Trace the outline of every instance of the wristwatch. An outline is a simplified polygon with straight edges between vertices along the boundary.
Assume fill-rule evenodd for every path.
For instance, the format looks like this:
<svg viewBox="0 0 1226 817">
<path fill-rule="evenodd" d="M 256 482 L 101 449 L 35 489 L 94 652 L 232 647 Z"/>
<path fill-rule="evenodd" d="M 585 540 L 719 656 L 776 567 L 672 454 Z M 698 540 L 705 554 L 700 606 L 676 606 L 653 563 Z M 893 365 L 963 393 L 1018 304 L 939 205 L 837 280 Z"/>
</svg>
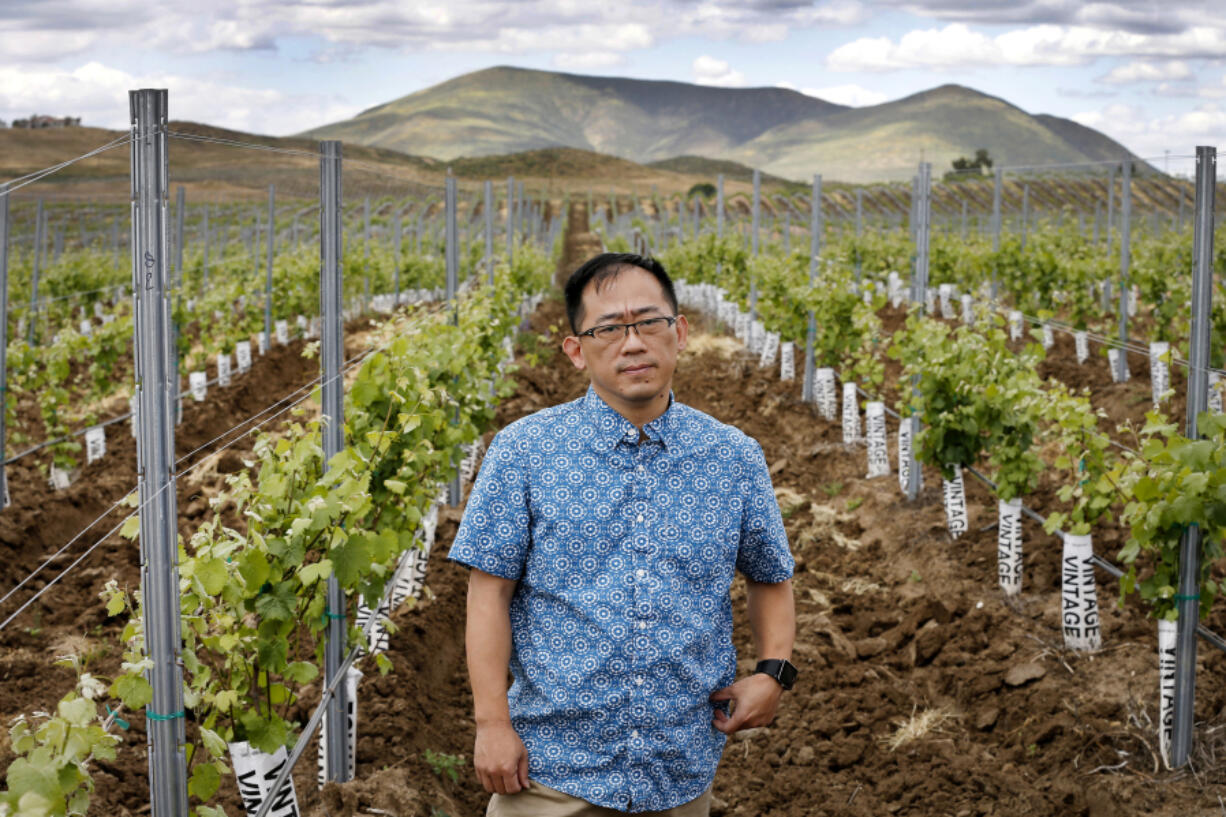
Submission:
<svg viewBox="0 0 1226 817">
<path fill-rule="evenodd" d="M 753 672 L 766 674 L 776 680 L 784 690 L 791 690 L 798 675 L 797 668 L 786 659 L 767 659 L 759 662 Z"/>
</svg>

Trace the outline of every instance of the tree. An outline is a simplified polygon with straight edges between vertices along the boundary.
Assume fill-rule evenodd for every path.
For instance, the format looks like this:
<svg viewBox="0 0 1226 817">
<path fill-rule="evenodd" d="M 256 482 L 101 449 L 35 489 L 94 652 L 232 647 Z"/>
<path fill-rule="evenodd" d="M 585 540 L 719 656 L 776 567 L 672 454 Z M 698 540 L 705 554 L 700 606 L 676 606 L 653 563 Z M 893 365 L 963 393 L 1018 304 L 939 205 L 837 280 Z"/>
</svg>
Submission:
<svg viewBox="0 0 1226 817">
<path fill-rule="evenodd" d="M 687 199 L 696 196 L 707 198 L 715 196 L 717 191 L 713 184 L 706 182 L 702 182 L 692 186 L 686 195 Z"/>
<path fill-rule="evenodd" d="M 971 179 L 975 177 L 987 174 L 995 164 L 989 155 L 988 149 L 980 148 L 975 151 L 974 158 L 959 157 L 952 162 L 953 169 L 944 175 L 944 181 L 949 182 L 954 182 Z"/>
</svg>

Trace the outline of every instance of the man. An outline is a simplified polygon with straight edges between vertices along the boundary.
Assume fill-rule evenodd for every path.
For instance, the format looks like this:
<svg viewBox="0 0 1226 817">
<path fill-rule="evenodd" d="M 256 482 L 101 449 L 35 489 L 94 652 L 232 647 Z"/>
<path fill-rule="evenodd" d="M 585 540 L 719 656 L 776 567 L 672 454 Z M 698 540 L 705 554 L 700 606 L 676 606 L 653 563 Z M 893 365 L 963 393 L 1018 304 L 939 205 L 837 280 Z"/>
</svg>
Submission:
<svg viewBox="0 0 1226 817">
<path fill-rule="evenodd" d="M 709 814 L 711 786 L 727 733 L 772 722 L 782 692 L 796 677 L 790 659 L 795 627 L 791 580 L 793 562 L 761 448 L 743 433 L 672 399 L 671 384 L 678 354 L 687 346 L 688 322 L 679 312 L 671 280 L 657 260 L 636 255 L 605 253 L 575 270 L 564 290 L 572 335 L 563 341 L 563 351 L 592 381 L 586 396 L 523 418 L 499 432 L 488 450 L 448 558 L 470 566 L 466 635 L 476 723 L 474 770 L 491 797 L 487 815 L 498 817 L 640 813 L 698 817 Z M 729 588 L 737 568 L 747 576 L 747 604 L 760 670 L 737 682 Z M 514 681 L 508 693 L 508 664 Z"/>
</svg>

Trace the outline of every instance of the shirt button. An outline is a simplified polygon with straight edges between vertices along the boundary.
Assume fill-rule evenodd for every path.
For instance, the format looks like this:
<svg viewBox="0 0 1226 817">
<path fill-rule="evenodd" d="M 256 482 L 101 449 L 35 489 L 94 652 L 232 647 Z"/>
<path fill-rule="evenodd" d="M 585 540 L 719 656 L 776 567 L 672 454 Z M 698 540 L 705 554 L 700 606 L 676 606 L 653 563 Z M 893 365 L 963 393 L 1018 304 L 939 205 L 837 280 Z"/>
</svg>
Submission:
<svg viewBox="0 0 1226 817">
<path fill-rule="evenodd" d="M 640 676 L 635 679 L 635 684 L 637 685 L 641 685 L 643 684 L 643 680 Z"/>
<path fill-rule="evenodd" d="M 646 629 L 648 623 L 644 621 L 640 621 L 639 624 L 639 629 Z"/>
<path fill-rule="evenodd" d="M 635 739 L 639 738 L 639 733 L 635 730 L 631 732 L 631 737 Z"/>
<path fill-rule="evenodd" d="M 641 465 L 640 464 L 637 468 L 637 472 L 640 473 L 645 473 L 645 467 Z"/>
<path fill-rule="evenodd" d="M 643 569 L 640 569 L 636 571 L 638 578 L 645 578 L 647 575 L 647 571 Z"/>
<path fill-rule="evenodd" d="M 641 523 L 645 522 L 644 521 L 644 516 L 640 513 L 636 518 L 636 522 Z"/>
</svg>

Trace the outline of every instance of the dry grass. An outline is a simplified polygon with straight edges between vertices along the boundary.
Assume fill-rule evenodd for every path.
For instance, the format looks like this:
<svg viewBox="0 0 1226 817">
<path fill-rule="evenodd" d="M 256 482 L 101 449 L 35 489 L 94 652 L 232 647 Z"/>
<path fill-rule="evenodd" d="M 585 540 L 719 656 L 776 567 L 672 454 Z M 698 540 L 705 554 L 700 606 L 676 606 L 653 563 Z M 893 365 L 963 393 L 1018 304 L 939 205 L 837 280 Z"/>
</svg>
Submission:
<svg viewBox="0 0 1226 817">
<path fill-rule="evenodd" d="M 840 548 L 851 551 L 858 550 L 861 546 L 860 541 L 844 534 L 839 530 L 839 525 L 852 523 L 855 518 L 852 514 L 837 510 L 827 505 L 811 503 L 809 507 L 811 517 L 809 523 L 800 527 L 796 533 L 795 542 L 801 547 L 812 544 L 819 544 L 823 542 L 830 542 Z"/>
<path fill-rule="evenodd" d="M 785 518 L 789 516 L 809 501 L 805 495 L 786 486 L 779 486 L 774 489 L 777 502 L 780 508 L 781 513 Z"/>
<path fill-rule="evenodd" d="M 730 359 L 741 353 L 745 347 L 736 339 L 728 336 L 700 333 L 690 334 L 684 354 L 689 355 L 700 356 L 709 352 L 726 359 Z"/>
<path fill-rule="evenodd" d="M 947 705 L 918 711 L 914 708 L 910 717 L 896 722 L 898 727 L 893 733 L 882 738 L 881 742 L 892 752 L 935 733 L 941 733 L 945 725 L 960 719 L 959 715 Z"/>
<path fill-rule="evenodd" d="M 850 593 L 859 596 L 881 591 L 882 587 L 878 584 L 867 580 L 861 577 L 853 577 L 844 582 L 841 586 L 842 592 Z"/>
</svg>

